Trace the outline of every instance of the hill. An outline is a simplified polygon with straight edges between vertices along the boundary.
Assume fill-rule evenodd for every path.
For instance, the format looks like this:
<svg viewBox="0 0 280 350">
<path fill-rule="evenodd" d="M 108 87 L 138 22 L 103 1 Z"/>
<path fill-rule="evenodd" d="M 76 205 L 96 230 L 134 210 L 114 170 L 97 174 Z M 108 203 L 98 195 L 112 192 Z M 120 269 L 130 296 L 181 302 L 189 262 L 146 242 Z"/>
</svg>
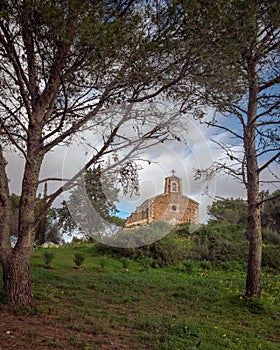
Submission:
<svg viewBox="0 0 280 350">
<path fill-rule="evenodd" d="M 155 259 L 143 249 L 139 255 L 134 251 L 130 258 L 121 252 L 108 251 L 99 245 L 82 243 L 67 247 L 35 249 L 32 259 L 32 276 L 34 295 L 38 303 L 29 315 L 20 310 L 13 314 L 8 310 L 2 293 L 0 308 L 1 312 L 0 327 L 1 334 L 0 349 L 70 349 L 116 349 L 121 350 L 130 349 L 182 350 L 188 349 L 217 350 L 224 349 L 249 350 L 262 349 L 275 350 L 280 348 L 280 277 L 277 273 L 277 267 L 268 266 L 264 269 L 263 280 L 263 295 L 261 300 L 247 299 L 243 296 L 245 279 L 243 248 L 246 244 L 246 238 L 241 240 L 243 227 L 236 228 L 236 235 L 230 240 L 228 236 L 230 229 L 204 227 L 200 230 L 191 234 L 186 234 L 186 228 L 182 227 L 172 235 L 158 242 L 157 251 L 164 246 L 166 251 L 169 243 L 174 239 L 178 245 L 184 248 L 185 254 L 180 262 L 174 261 L 167 264 L 155 264 Z M 81 268 L 75 267 L 73 256 L 78 253 L 86 257 Z M 46 269 L 42 255 L 46 252 L 54 252 L 54 256 Z M 276 242 L 264 244 L 271 249 L 275 247 Z"/>
</svg>

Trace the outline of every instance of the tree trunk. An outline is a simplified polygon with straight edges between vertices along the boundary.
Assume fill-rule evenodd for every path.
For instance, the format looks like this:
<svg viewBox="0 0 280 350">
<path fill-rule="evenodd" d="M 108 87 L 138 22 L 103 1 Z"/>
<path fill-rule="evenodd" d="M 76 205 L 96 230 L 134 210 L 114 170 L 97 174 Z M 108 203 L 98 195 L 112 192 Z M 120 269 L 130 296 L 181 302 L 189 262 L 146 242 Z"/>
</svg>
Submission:
<svg viewBox="0 0 280 350">
<path fill-rule="evenodd" d="M 257 204 L 258 196 L 256 199 L 256 192 L 254 196 L 255 198 L 254 203 L 252 203 L 254 199 L 248 200 L 248 226 L 249 246 L 248 265 L 247 269 L 246 290 L 246 296 L 251 297 L 255 297 L 260 298 L 261 294 L 261 274 L 262 252 L 262 243 L 261 220 L 260 208 Z"/>
<path fill-rule="evenodd" d="M 30 272 L 30 256 L 29 251 L 18 251 L 14 250 L 11 255 L 2 261 L 3 271 L 3 276 L 4 288 L 7 298 L 8 303 L 13 307 L 20 307 L 29 308 L 33 302 L 31 281 Z"/>
<path fill-rule="evenodd" d="M 6 228 L 5 232 L 5 236 L 1 237 L 4 233 L 0 233 L 0 259 L 3 269 L 3 278 L 4 288 L 9 305 L 15 308 L 30 308 L 33 302 L 32 293 L 32 288 L 30 272 L 30 258 L 32 253 L 35 235 L 35 222 L 36 194 L 38 187 L 38 179 L 44 154 L 40 147 L 41 143 L 41 125 L 34 122 L 29 131 L 29 135 L 30 143 L 27 150 L 26 162 L 22 184 L 22 189 L 20 202 L 18 233 L 16 246 L 12 249 L 10 245 L 10 234 L 8 227 L 10 212 L 10 207 L 6 204 L 6 217 L 0 214 L 0 227 Z M 2 203 L 6 202 L 10 202 L 8 190 L 6 189 L 6 198 L 2 199 Z M 0 189 L 7 187 L 7 179 L 5 184 L 0 184 Z"/>
<path fill-rule="evenodd" d="M 248 212 L 248 230 L 249 248 L 247 274 L 246 285 L 246 296 L 260 298 L 261 294 L 261 273 L 262 251 L 261 212 L 260 214 L 259 195 L 259 171 L 256 147 L 256 121 L 258 101 L 258 93 L 259 88 L 255 61 L 248 58 L 248 70 L 250 81 L 248 105 L 247 118 L 247 124 L 245 128 L 244 139 L 245 156 L 247 169 L 247 190 Z"/>
</svg>

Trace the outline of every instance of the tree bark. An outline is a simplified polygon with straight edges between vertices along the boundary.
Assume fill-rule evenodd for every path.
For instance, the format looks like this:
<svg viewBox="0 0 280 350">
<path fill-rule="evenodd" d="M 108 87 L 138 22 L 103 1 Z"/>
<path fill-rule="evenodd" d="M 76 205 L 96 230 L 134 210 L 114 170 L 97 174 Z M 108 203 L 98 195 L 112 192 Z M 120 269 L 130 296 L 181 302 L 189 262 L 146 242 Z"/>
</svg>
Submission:
<svg viewBox="0 0 280 350">
<path fill-rule="evenodd" d="M 246 296 L 251 297 L 261 298 L 261 273 L 262 251 L 262 236 L 261 229 L 260 210 L 255 205 L 251 205 L 251 209 L 249 209 L 248 227 L 249 239 L 249 246 L 248 265 L 247 269 L 246 290 Z"/>
<path fill-rule="evenodd" d="M 255 63 L 253 60 L 248 60 L 248 71 L 250 79 L 247 119 L 247 124 L 245 128 L 244 141 L 245 154 L 247 169 L 247 190 L 248 212 L 248 230 L 249 248 L 247 272 L 246 285 L 246 296 L 260 298 L 261 294 L 261 273 L 262 251 L 261 213 L 259 202 L 259 171 L 256 147 L 256 121 L 258 101 L 257 100 L 259 89 Z"/>
<path fill-rule="evenodd" d="M 8 183 L 8 178 L 5 171 L 6 165 L 6 161 L 4 157 L 1 144 L 0 145 L 0 263 L 2 260 L 3 254 L 7 253 L 11 249 L 10 240 L 10 216 L 11 210 L 10 197 Z"/>
<path fill-rule="evenodd" d="M 20 308 L 20 307 L 29 308 L 33 304 L 32 289 L 30 273 L 30 255 L 27 250 L 27 252 L 20 252 L 20 253 L 15 250 L 12 254 L 2 261 L 3 270 L 3 274 L 4 290 L 6 294 L 8 303 L 13 307 Z"/>
<path fill-rule="evenodd" d="M 258 191 L 259 193 L 258 177 L 256 172 L 255 178 L 248 181 L 248 232 L 249 244 L 248 265 L 247 269 L 246 290 L 246 296 L 250 297 L 254 297 L 261 298 L 261 274 L 262 252 L 262 243 L 261 220 L 261 216 L 260 207 L 258 204 L 259 198 Z M 251 161 L 254 163 L 254 160 Z"/>
<path fill-rule="evenodd" d="M 0 197 L 0 201 L 6 210 L 5 215 L 0 215 L 0 228 L 6 228 L 5 235 L 1 240 L 0 251 L 0 259 L 3 269 L 3 278 L 4 288 L 8 303 L 15 308 L 22 307 L 29 308 L 33 303 L 31 277 L 30 276 L 30 258 L 32 253 L 35 236 L 35 232 L 36 224 L 35 219 L 36 197 L 38 186 L 38 178 L 44 154 L 41 149 L 41 136 L 42 128 L 40 124 L 35 122 L 29 129 L 29 143 L 27 151 L 27 156 L 22 185 L 22 190 L 20 202 L 19 219 L 17 242 L 15 248 L 11 248 L 10 241 L 9 223 L 10 209 L 10 201 L 8 189 L 8 180 L 0 181 L 0 189 L 4 190 L 5 196 Z M 0 168 L 5 176 L 3 163 Z M 0 160 L 5 161 L 0 151 Z M 0 236 L 3 236 L 3 231 Z"/>
</svg>

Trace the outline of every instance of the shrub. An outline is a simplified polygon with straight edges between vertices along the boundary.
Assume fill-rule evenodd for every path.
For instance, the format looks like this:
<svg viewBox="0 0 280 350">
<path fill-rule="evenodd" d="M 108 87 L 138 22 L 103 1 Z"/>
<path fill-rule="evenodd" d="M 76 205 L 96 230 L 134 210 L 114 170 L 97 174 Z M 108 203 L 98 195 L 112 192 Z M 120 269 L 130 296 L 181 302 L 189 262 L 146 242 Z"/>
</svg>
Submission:
<svg viewBox="0 0 280 350">
<path fill-rule="evenodd" d="M 85 259 L 85 255 L 82 253 L 79 252 L 75 253 L 73 258 L 74 262 L 75 263 L 77 267 L 81 267 L 81 266 L 83 263 Z"/>
<path fill-rule="evenodd" d="M 280 237 L 279 233 L 273 231 L 268 229 L 264 229 L 262 230 L 263 242 L 267 244 L 271 244 L 279 247 L 280 249 Z"/>
<path fill-rule="evenodd" d="M 178 225 L 175 229 L 175 232 L 177 236 L 185 236 L 189 235 L 190 229 L 191 224 L 187 223 L 183 224 Z"/>
<path fill-rule="evenodd" d="M 202 227 L 190 235 L 192 244 L 190 254 L 189 252 L 189 257 L 196 260 L 208 260 L 217 263 L 231 261 L 246 262 L 246 260 L 248 249 L 248 242 L 246 238 L 246 227 L 243 225 L 229 225 L 225 226 L 218 225 L 214 226 L 206 226 Z"/>
<path fill-rule="evenodd" d="M 185 271 L 188 273 L 192 273 L 194 269 L 194 261 L 187 259 L 189 260 L 184 261 L 183 264 L 185 268 Z"/>
<path fill-rule="evenodd" d="M 280 272 L 280 261 L 279 248 L 272 246 L 266 246 L 263 248 L 262 257 L 262 266 L 267 268 L 272 271 L 277 273 Z"/>
<path fill-rule="evenodd" d="M 159 241 L 152 244 L 148 248 L 150 252 L 150 256 L 154 259 L 154 267 L 174 266 L 180 261 L 182 261 L 186 256 L 186 252 L 177 240 L 173 234 L 170 234 Z"/>
<path fill-rule="evenodd" d="M 130 243 L 137 243 L 140 245 L 142 241 L 143 244 L 149 240 L 155 242 L 148 245 L 141 246 L 138 248 L 120 248 L 110 247 L 103 244 L 97 244 L 96 247 L 97 251 L 115 256 L 133 259 L 152 259 L 151 267 L 157 267 L 170 266 L 175 265 L 186 257 L 186 250 L 176 238 L 176 234 L 172 230 L 171 226 L 163 222 L 158 221 L 148 226 L 125 231 L 121 233 L 123 240 L 126 237 L 130 237 Z"/>
<path fill-rule="evenodd" d="M 51 261 L 53 260 L 55 256 L 54 252 L 50 251 L 44 251 L 42 254 L 43 260 L 44 258 L 45 266 L 50 266 Z"/>
</svg>

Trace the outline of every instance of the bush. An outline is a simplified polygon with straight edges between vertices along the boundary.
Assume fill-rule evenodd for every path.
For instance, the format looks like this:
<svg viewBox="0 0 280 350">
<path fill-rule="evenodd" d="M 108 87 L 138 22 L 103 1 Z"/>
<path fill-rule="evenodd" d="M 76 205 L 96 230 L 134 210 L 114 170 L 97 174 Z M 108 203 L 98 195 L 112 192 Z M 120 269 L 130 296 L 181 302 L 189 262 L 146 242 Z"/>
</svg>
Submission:
<svg viewBox="0 0 280 350">
<path fill-rule="evenodd" d="M 85 255 L 82 253 L 79 252 L 75 253 L 73 258 L 74 262 L 75 263 L 77 267 L 81 267 L 81 266 L 83 263 L 85 259 Z"/>
<path fill-rule="evenodd" d="M 205 226 L 200 228 L 191 235 L 191 240 L 192 244 L 189 256 L 191 259 L 200 260 L 206 260 L 214 262 L 218 264 L 222 262 L 233 261 L 237 261 L 242 263 L 246 262 L 246 259 L 248 251 L 248 242 L 246 238 L 246 227 L 243 225 L 229 225 L 225 226 L 217 225 L 215 226 Z"/>
<path fill-rule="evenodd" d="M 44 251 L 42 254 L 43 260 L 44 258 L 45 266 L 50 266 L 51 261 L 53 260 L 55 256 L 54 252 L 50 251 Z"/>
<path fill-rule="evenodd" d="M 154 267 L 175 266 L 178 262 L 183 260 L 186 256 L 186 252 L 180 244 L 174 235 L 175 234 L 169 234 L 169 235 L 147 247 L 151 257 L 154 259 Z"/>
<path fill-rule="evenodd" d="M 172 230 L 171 226 L 163 222 L 158 221 L 148 226 L 124 231 L 121 234 L 123 239 L 125 236 L 130 237 L 130 243 L 132 243 L 141 245 L 141 242 L 154 241 L 153 243 L 135 248 L 119 248 L 107 246 L 104 244 L 97 244 L 95 248 L 99 253 L 101 252 L 117 257 L 124 257 L 132 259 L 152 259 L 151 267 L 173 266 L 186 257 L 186 250 L 180 243 L 178 239 L 176 239 L 176 235 Z"/>
<path fill-rule="evenodd" d="M 183 264 L 185 268 L 185 271 L 188 273 L 192 273 L 194 269 L 195 266 L 194 261 L 187 259 L 189 260 L 184 261 Z"/>
<path fill-rule="evenodd" d="M 279 248 L 272 246 L 266 246 L 263 248 L 262 257 L 262 266 L 269 269 L 270 271 L 278 273 L 280 272 L 280 261 Z"/>
<path fill-rule="evenodd" d="M 268 229 L 264 229 L 262 230 L 263 242 L 267 244 L 271 244 L 275 246 L 279 246 L 277 247 L 280 248 L 280 234 L 274 231 Z"/>
</svg>

